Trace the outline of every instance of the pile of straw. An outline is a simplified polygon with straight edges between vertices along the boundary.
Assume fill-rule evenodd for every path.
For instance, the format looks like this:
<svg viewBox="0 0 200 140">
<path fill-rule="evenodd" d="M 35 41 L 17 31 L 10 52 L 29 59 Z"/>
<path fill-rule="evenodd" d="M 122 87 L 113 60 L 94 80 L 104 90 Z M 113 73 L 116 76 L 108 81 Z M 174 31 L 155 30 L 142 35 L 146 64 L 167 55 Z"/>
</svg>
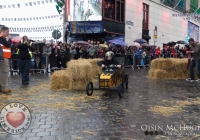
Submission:
<svg viewBox="0 0 200 140">
<path fill-rule="evenodd" d="M 148 77 L 151 79 L 185 79 L 189 77 L 189 70 L 186 68 L 188 60 L 186 59 L 182 59 L 168 58 L 166 59 L 162 58 L 158 58 L 160 59 L 156 59 L 151 62 L 151 68 L 148 74 Z M 196 73 L 195 74 L 196 76 Z"/>
<path fill-rule="evenodd" d="M 93 73 L 92 67 L 93 67 L 91 63 L 90 62 L 84 61 L 81 59 L 80 60 L 76 61 L 78 60 L 72 60 L 69 62 L 68 62 L 66 71 L 68 72 L 66 73 L 69 73 L 71 78 L 76 79 L 83 78 L 88 79 L 92 79 L 93 75 L 92 73 Z"/>
<path fill-rule="evenodd" d="M 180 107 L 176 106 L 169 107 L 159 106 L 155 106 L 151 108 L 150 111 L 154 112 L 154 113 L 162 115 L 166 117 L 168 117 L 179 112 L 182 112 L 182 109 Z"/>
<path fill-rule="evenodd" d="M 51 77 L 50 84 L 50 88 L 53 90 L 61 89 L 70 90 L 85 90 L 87 82 L 91 81 L 93 82 L 97 82 L 95 79 L 96 76 L 101 73 L 101 66 L 100 68 L 97 64 L 97 62 L 103 59 L 79 59 L 77 60 L 72 60 L 67 63 L 67 69 L 65 70 L 60 70 L 55 72 Z"/>
<path fill-rule="evenodd" d="M 70 81 L 70 75 L 66 72 L 68 71 L 62 70 L 58 71 L 55 71 L 51 77 L 50 78 L 50 89 L 69 89 Z"/>
</svg>

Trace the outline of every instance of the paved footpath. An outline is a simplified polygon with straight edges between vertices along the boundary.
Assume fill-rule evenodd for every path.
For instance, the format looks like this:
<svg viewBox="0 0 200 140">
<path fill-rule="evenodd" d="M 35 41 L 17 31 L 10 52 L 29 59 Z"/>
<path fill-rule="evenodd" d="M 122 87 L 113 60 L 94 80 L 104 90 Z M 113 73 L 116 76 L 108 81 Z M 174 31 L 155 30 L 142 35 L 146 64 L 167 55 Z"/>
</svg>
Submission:
<svg viewBox="0 0 200 140">
<path fill-rule="evenodd" d="M 6 133 L 0 126 L 0 140 L 137 140 L 141 139 L 148 140 L 175 140 L 179 139 L 184 140 L 188 140 L 193 137 L 196 136 L 193 140 L 199 139 L 200 130 L 184 129 L 180 129 L 180 125 L 194 126 L 199 124 L 200 108 L 200 83 L 187 83 L 183 80 L 151 80 L 147 79 L 148 68 L 144 69 L 136 70 L 127 69 L 130 76 L 129 84 L 129 88 L 123 99 L 119 99 L 118 95 L 114 92 L 110 93 L 99 91 L 94 91 L 94 94 L 90 97 L 86 96 L 85 92 L 55 91 L 51 91 L 49 88 L 49 75 L 41 74 L 36 74 L 31 76 L 31 84 L 27 86 L 22 86 L 19 75 L 15 75 L 9 78 L 9 84 L 13 90 L 12 95 L 7 96 L 0 93 L 0 108 L 11 102 L 19 102 L 24 104 L 31 110 L 32 122 L 29 128 L 24 133 L 17 135 L 13 135 Z M 175 125 L 177 126 L 175 130 Z"/>
</svg>

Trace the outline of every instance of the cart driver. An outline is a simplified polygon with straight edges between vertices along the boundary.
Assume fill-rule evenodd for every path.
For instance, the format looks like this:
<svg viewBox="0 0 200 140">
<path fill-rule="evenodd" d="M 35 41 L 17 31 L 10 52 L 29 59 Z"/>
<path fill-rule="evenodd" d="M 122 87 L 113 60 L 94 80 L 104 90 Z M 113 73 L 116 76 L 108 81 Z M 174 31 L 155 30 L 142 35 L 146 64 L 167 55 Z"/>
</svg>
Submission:
<svg viewBox="0 0 200 140">
<path fill-rule="evenodd" d="M 107 57 L 103 60 L 96 63 L 103 68 L 105 68 L 107 66 L 112 65 L 116 65 L 116 67 L 121 68 L 121 66 L 119 62 L 114 59 L 114 53 L 112 51 L 108 51 L 105 56 Z"/>
</svg>

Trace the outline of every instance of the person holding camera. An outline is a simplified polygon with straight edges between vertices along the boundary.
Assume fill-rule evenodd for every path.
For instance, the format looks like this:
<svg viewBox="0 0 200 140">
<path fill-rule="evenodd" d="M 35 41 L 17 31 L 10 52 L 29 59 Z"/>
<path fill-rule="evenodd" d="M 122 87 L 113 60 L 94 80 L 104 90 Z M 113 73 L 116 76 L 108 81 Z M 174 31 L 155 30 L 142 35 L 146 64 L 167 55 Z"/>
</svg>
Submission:
<svg viewBox="0 0 200 140">
<path fill-rule="evenodd" d="M 32 51 L 31 48 L 32 42 L 29 42 L 28 38 L 27 36 L 23 36 L 23 38 L 19 43 L 17 47 L 18 49 L 17 53 L 18 55 L 19 60 L 18 61 L 19 69 L 22 75 L 22 84 L 25 85 L 29 84 L 29 73 L 31 65 L 31 61 L 33 49 Z"/>
<path fill-rule="evenodd" d="M 191 61 L 189 71 L 190 69 L 190 78 L 186 79 L 186 81 L 193 82 L 194 82 L 195 78 L 194 80 L 194 67 L 196 67 L 197 74 L 198 76 L 198 80 L 197 78 L 196 82 L 200 82 L 200 44 L 196 42 L 195 42 L 193 38 L 190 38 L 189 41 L 189 45 L 191 46 L 191 50 L 187 51 L 186 50 L 186 54 L 192 54 L 192 59 Z"/>
</svg>

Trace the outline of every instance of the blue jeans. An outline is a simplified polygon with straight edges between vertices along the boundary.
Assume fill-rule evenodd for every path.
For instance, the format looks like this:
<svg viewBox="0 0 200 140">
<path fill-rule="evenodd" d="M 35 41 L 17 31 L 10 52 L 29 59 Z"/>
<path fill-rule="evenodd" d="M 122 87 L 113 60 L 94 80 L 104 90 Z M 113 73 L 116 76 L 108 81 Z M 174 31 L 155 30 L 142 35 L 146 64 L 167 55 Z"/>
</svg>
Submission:
<svg viewBox="0 0 200 140">
<path fill-rule="evenodd" d="M 190 76 L 191 80 L 194 80 L 194 72 L 193 68 L 196 67 L 197 74 L 199 79 L 200 79 L 200 59 L 196 60 L 192 60 L 190 66 Z"/>
<path fill-rule="evenodd" d="M 31 60 L 20 60 L 20 58 L 18 62 L 19 64 L 19 69 L 22 75 L 22 83 L 30 81 L 29 80 L 29 75 L 31 64 Z"/>
</svg>

